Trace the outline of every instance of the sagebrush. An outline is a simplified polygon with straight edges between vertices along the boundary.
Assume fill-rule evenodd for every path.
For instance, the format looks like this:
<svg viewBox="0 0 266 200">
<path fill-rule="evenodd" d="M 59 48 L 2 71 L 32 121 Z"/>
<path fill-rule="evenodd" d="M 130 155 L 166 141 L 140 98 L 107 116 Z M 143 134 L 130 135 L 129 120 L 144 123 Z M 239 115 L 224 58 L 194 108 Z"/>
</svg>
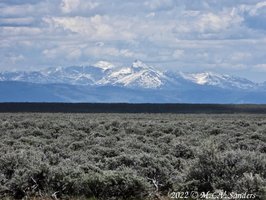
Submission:
<svg viewBox="0 0 266 200">
<path fill-rule="evenodd" d="M 8 114 L 2 113 L 0 117 L 0 197 L 20 199 L 27 197 L 50 197 L 68 199 L 74 198 L 87 199 L 142 199 L 158 197 L 166 197 L 171 191 L 208 191 L 213 192 L 220 190 L 231 192 L 246 192 L 256 194 L 256 199 L 266 199 L 266 115 L 202 115 L 142 114 Z"/>
</svg>

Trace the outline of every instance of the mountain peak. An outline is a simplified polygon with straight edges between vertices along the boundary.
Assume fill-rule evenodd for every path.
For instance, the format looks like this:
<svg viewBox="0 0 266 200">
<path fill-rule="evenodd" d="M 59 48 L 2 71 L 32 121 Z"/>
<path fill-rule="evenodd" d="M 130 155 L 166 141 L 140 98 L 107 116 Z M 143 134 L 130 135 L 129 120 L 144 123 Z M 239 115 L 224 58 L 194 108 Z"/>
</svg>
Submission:
<svg viewBox="0 0 266 200">
<path fill-rule="evenodd" d="M 189 75 L 190 79 L 191 80 L 198 84 L 203 85 L 207 83 L 209 83 L 213 81 L 213 79 L 217 79 L 217 78 L 219 79 L 223 77 L 223 75 L 218 74 L 211 72 L 204 72 L 200 73 L 194 73 Z"/>
<path fill-rule="evenodd" d="M 215 72 L 204 72 L 200 73 L 195 73 L 187 74 L 181 73 L 182 77 L 199 85 L 208 85 L 217 86 L 223 88 L 233 88 L 246 89 L 253 88 L 256 84 L 251 81 L 248 80 L 243 78 L 231 76 L 230 75 L 214 73 Z"/>
<path fill-rule="evenodd" d="M 113 69 L 115 67 L 114 64 L 111 63 L 106 61 L 98 61 L 98 62 L 94 64 L 94 66 L 100 68 L 104 70 Z"/>
<path fill-rule="evenodd" d="M 148 65 L 147 65 L 143 62 L 140 60 L 135 60 L 132 64 L 132 68 L 138 69 L 141 68 L 145 68 L 143 69 L 149 68 Z"/>
</svg>

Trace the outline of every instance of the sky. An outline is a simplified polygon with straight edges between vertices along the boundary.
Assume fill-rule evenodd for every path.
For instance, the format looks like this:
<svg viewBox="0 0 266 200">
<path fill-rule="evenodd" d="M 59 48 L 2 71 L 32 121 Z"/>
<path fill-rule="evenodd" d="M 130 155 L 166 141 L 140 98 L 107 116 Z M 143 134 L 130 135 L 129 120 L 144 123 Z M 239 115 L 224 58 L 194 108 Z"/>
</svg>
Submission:
<svg viewBox="0 0 266 200">
<path fill-rule="evenodd" d="M 150 65 L 166 70 L 189 72 L 198 72 L 209 71 L 245 77 L 257 82 L 266 81 L 266 1 L 260 0 L 126 0 L 4 0 L 0 0 L 0 71 L 37 70 L 48 67 L 79 65 L 89 65 L 101 60 L 109 61 L 118 65 L 130 65 L 134 60 L 138 59 Z"/>
</svg>

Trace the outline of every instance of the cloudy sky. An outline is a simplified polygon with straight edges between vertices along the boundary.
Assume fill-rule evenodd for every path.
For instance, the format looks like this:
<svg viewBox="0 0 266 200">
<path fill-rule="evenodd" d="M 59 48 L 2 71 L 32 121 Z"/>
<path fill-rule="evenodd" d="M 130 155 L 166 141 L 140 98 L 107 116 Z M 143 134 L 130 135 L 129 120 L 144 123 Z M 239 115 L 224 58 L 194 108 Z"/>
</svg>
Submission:
<svg viewBox="0 0 266 200">
<path fill-rule="evenodd" d="M 94 63 L 99 60 L 106 60 L 121 65 L 130 65 L 136 58 L 162 69 L 188 72 L 211 71 L 243 76 L 256 81 L 266 81 L 266 1 L 260 0 L 127 0 L 4 0 L 0 0 L 0 70 L 37 70 L 41 68 L 50 67 L 77 65 L 83 65 Z"/>
</svg>

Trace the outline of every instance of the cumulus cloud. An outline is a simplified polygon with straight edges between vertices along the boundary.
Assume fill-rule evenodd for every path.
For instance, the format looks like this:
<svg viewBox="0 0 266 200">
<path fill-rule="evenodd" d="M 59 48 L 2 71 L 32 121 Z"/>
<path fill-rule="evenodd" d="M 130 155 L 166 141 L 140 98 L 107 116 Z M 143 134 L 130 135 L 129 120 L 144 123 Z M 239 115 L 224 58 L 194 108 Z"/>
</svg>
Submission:
<svg viewBox="0 0 266 200">
<path fill-rule="evenodd" d="M 264 2 L 260 2 L 255 5 L 256 6 L 252 6 L 249 8 L 251 8 L 249 12 L 249 13 L 251 16 L 255 16 L 260 14 L 265 13 L 266 1 Z"/>
<path fill-rule="evenodd" d="M 143 57 L 143 55 L 139 53 L 134 52 L 128 49 L 122 49 L 111 47 L 89 47 L 84 51 L 86 56 L 99 56 L 99 54 L 102 58 L 107 59 L 112 57 L 121 58 L 129 58 L 133 59 L 135 58 L 139 58 Z"/>
<path fill-rule="evenodd" d="M 63 46 L 59 47 L 58 47 L 50 49 L 46 49 L 42 52 L 45 57 L 49 59 L 58 59 L 63 58 L 69 60 L 75 60 L 80 58 L 82 54 L 82 52 L 80 48 L 79 47 L 71 46 Z"/>
<path fill-rule="evenodd" d="M 242 12 L 244 13 L 245 21 L 246 26 L 252 29 L 265 30 L 266 28 L 266 1 L 262 2 L 260 2 L 254 5 L 248 5 L 241 6 Z"/>
<path fill-rule="evenodd" d="M 60 4 L 62 12 L 65 13 L 80 12 L 80 11 L 89 10 L 96 8 L 100 4 L 97 2 L 88 1 L 76 0 L 62 0 L 61 4 Z"/>
<path fill-rule="evenodd" d="M 223 31 L 233 26 L 238 25 L 242 21 L 241 17 L 237 16 L 233 12 L 229 13 L 223 13 L 219 15 L 212 13 L 203 14 L 203 15 L 199 17 L 199 20 L 196 20 L 196 28 L 201 32 L 218 32 Z"/>
<path fill-rule="evenodd" d="M 71 32 L 83 35 L 88 36 L 92 39 L 108 40 L 119 39 L 129 39 L 134 36 L 133 35 L 132 33 L 126 30 L 123 26 L 119 26 L 120 24 L 118 23 L 124 23 L 122 22 L 116 22 L 112 23 L 111 19 L 107 16 L 104 16 L 96 15 L 92 17 L 82 17 L 78 16 L 74 17 L 59 17 L 45 18 L 44 21 L 45 21 L 50 25 L 54 27 L 60 27 Z"/>
<path fill-rule="evenodd" d="M 264 53 L 266 40 L 265 34 L 266 26 L 266 1 L 256 0 L 237 0 L 233 1 L 223 0 L 215 0 L 211 1 L 205 0 L 136 0 L 132 1 L 116 0 L 111 1 L 103 0 L 47 0 L 43 1 L 31 0 L 20 1 L 16 0 L 1 0 L 0 5 L 0 49 L 1 69 L 7 65 L 26 67 L 33 66 L 37 67 L 79 64 L 90 60 L 94 61 L 101 60 L 117 61 L 127 64 L 138 58 L 158 64 L 162 63 L 165 68 L 193 70 L 219 70 L 232 71 L 245 68 L 254 70 L 260 68 L 250 66 L 261 66 L 266 60 Z M 6 51 L 14 55 L 22 55 L 24 60 L 13 62 L 12 56 L 6 56 Z"/>
<path fill-rule="evenodd" d="M 171 0 L 150 0 L 145 2 L 144 1 L 144 5 L 148 7 L 149 9 L 157 11 L 160 10 L 166 10 L 171 9 L 175 6 L 176 2 L 177 1 Z"/>
<path fill-rule="evenodd" d="M 61 8 L 64 13 L 68 13 L 73 11 L 71 10 L 76 10 L 80 5 L 80 1 L 78 0 L 63 0 L 61 4 Z"/>
<path fill-rule="evenodd" d="M 177 22 L 175 27 L 173 31 L 178 38 L 187 39 L 194 39 L 198 38 L 207 39 L 229 39 L 233 37 L 241 37 L 238 33 L 242 34 L 240 30 L 244 19 L 241 15 L 233 9 L 229 10 L 224 10 L 220 12 L 212 13 L 214 12 L 204 12 L 192 11 L 184 12 L 184 16 L 180 17 L 179 22 Z"/>
</svg>

